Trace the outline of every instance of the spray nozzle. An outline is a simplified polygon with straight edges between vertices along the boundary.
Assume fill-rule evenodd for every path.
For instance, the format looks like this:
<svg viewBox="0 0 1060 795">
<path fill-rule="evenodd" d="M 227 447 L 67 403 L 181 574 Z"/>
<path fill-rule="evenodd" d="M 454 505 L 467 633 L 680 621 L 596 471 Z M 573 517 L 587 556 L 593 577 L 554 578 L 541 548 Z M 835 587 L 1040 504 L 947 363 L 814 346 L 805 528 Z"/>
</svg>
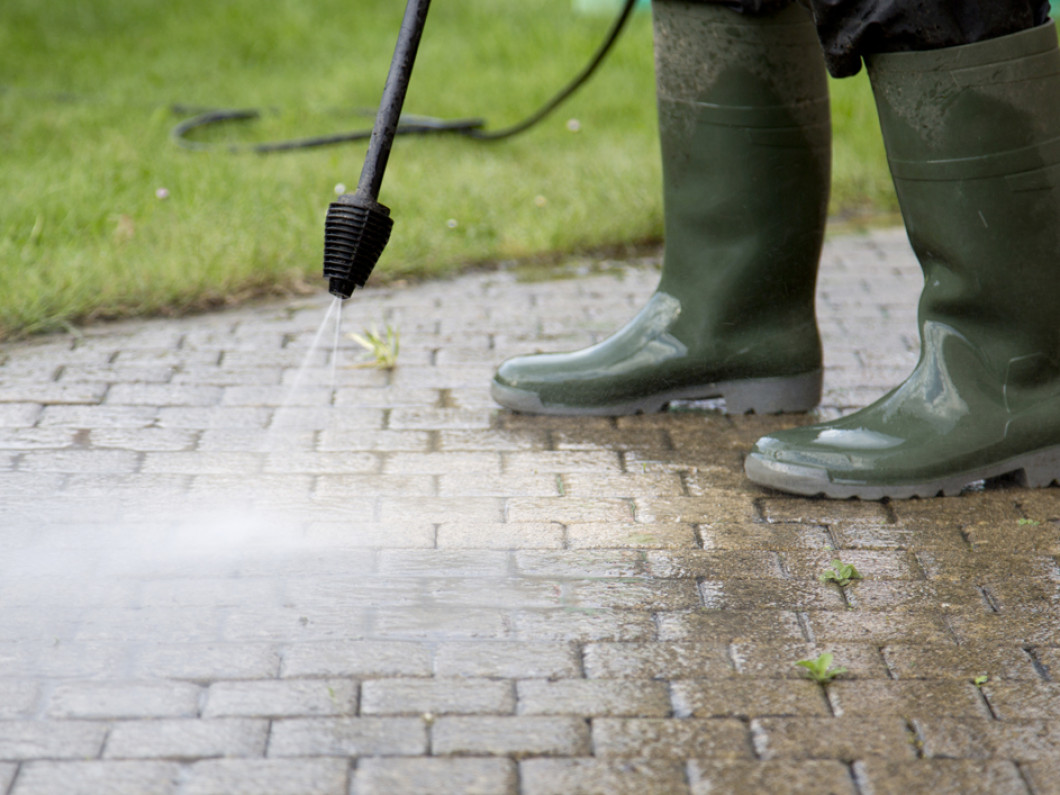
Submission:
<svg viewBox="0 0 1060 795">
<path fill-rule="evenodd" d="M 400 31 L 373 129 L 357 189 L 354 193 L 341 196 L 329 206 L 325 226 L 324 276 L 329 279 L 329 292 L 341 298 L 349 298 L 355 286 L 363 286 L 388 242 L 393 222 L 388 208 L 378 203 L 377 198 L 397 127 L 429 6 L 430 0 L 408 0 Z"/>
<path fill-rule="evenodd" d="M 342 195 L 329 206 L 326 218 L 323 274 L 329 281 L 329 293 L 344 299 L 350 297 L 355 287 L 363 287 L 375 266 L 389 239 L 393 223 L 389 209 L 358 189 L 355 193 Z"/>
</svg>

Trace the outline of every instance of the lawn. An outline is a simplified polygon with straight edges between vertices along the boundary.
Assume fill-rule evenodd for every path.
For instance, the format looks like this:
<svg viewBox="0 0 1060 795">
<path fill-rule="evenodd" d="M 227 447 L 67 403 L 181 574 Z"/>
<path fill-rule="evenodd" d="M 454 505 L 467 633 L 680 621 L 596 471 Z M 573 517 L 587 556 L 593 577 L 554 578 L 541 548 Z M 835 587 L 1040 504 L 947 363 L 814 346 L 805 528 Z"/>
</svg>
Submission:
<svg viewBox="0 0 1060 795">
<path fill-rule="evenodd" d="M 371 125 L 404 7 L 394 0 L 285 0 L 264 4 L 243 0 L 91 0 L 3 0 L 0 17 L 0 339 L 80 325 L 101 318 L 192 311 L 274 291 L 324 289 L 319 277 L 325 212 L 338 184 L 355 186 L 365 151 L 363 143 L 274 155 L 182 150 L 170 140 L 170 130 L 189 114 L 172 108 L 263 108 L 265 116 L 254 124 L 230 124 L 195 132 L 195 140 L 219 144 L 322 135 Z M 442 275 L 471 264 L 660 239 L 662 225 L 649 14 L 639 13 L 601 70 L 584 89 L 534 130 L 506 142 L 482 143 L 456 137 L 402 138 L 395 145 L 380 197 L 396 218 L 395 232 L 373 280 Z M 573 12 L 571 0 L 497 4 L 495 0 L 444 0 L 433 5 L 405 109 L 411 113 L 448 118 L 484 117 L 493 130 L 516 121 L 543 102 L 581 68 L 610 26 L 610 17 Z M 861 77 L 833 83 L 836 149 L 832 215 L 840 218 L 895 210 L 867 82 Z"/>
</svg>

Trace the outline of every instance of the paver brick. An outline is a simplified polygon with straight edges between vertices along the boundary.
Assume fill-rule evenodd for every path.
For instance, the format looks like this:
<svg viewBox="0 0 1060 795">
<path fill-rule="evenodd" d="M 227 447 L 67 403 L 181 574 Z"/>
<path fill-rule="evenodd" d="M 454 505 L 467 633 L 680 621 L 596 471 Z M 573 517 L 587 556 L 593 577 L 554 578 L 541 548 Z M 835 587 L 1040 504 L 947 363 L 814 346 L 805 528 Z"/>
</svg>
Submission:
<svg viewBox="0 0 1060 795">
<path fill-rule="evenodd" d="M 38 701 L 39 693 L 39 683 L 30 679 L 0 679 L 0 720 L 15 720 L 30 717 L 34 711 Z M 4 658 L 0 654 L 0 662 Z M 0 670 L 7 670 L 1 666 Z"/>
<path fill-rule="evenodd" d="M 684 497 L 684 487 L 679 475 L 674 472 L 634 471 L 629 473 L 608 471 L 594 472 L 566 472 L 562 475 L 565 495 L 576 497 L 596 497 L 600 496 L 643 499 L 649 499 L 661 496 Z"/>
<path fill-rule="evenodd" d="M 1023 516 L 1012 499 L 1000 499 L 992 493 L 966 493 L 957 501 L 933 500 L 909 500 L 897 501 L 889 505 L 895 516 L 898 524 L 918 528 L 934 525 L 953 526 L 964 528 L 977 523 L 1018 526 L 1018 519 Z"/>
<path fill-rule="evenodd" d="M 398 407 L 390 412 L 388 428 L 395 430 L 420 430 L 424 429 L 437 430 L 470 430 L 477 429 L 484 430 L 491 427 L 493 410 L 489 409 L 457 409 L 416 407 L 412 408 Z M 421 383 L 409 385 L 428 387 L 429 383 L 425 378 Z M 409 371 L 405 367 L 400 374 L 403 378 Z M 443 386 L 451 385 L 443 381 Z"/>
<path fill-rule="evenodd" d="M 272 413 L 270 409 L 255 407 L 167 407 L 155 408 L 151 407 L 152 417 L 157 416 L 158 426 L 166 428 L 180 428 L 203 429 L 226 428 L 264 429 L 268 423 Z M 129 411 L 137 407 L 129 407 Z M 118 410 L 124 407 L 114 407 Z"/>
<path fill-rule="evenodd" d="M 178 764 L 172 762 L 108 761 L 29 762 L 22 766 L 11 795 L 52 795 L 57 792 L 66 795 L 98 795 L 103 792 L 109 795 L 177 795 L 181 770 Z"/>
<path fill-rule="evenodd" d="M 467 473 L 451 469 L 437 476 L 437 489 L 439 496 L 446 497 L 462 496 L 467 497 L 552 497 L 561 494 L 562 486 L 559 476 L 546 473 L 522 474 L 480 473 Z"/>
<path fill-rule="evenodd" d="M 420 718 L 402 717 L 372 717 L 302 718 L 289 718 L 273 721 L 268 747 L 268 757 L 372 756 L 415 756 L 426 754 L 428 722 Z"/>
<path fill-rule="evenodd" d="M 370 634 L 374 637 L 389 639 L 488 639 L 502 639 L 510 636 L 510 624 L 507 614 L 500 610 L 484 608 L 467 608 L 460 610 L 437 606 L 389 607 L 376 609 L 372 619 Z"/>
<path fill-rule="evenodd" d="M 97 757 L 102 747 L 107 729 L 106 724 L 84 721 L 15 720 L 0 722 L 0 760 L 11 761 L 42 759 L 84 759 Z"/>
<path fill-rule="evenodd" d="M 111 448 L 129 450 L 140 452 L 169 452 L 186 451 L 195 447 L 198 435 L 195 431 L 154 428 L 132 429 L 120 428 L 90 430 L 90 439 L 94 448 Z"/>
<path fill-rule="evenodd" d="M 645 553 L 631 550 L 605 550 L 543 551 L 516 551 L 513 555 L 517 573 L 527 577 L 578 578 L 634 577 L 647 574 L 646 558 Z"/>
<path fill-rule="evenodd" d="M 506 577 L 509 573 L 509 554 L 504 551 L 472 551 L 456 550 L 406 551 L 384 550 L 379 557 L 379 571 L 381 575 L 392 577 L 411 577 L 436 576 L 478 578 Z"/>
<path fill-rule="evenodd" d="M 879 502 L 865 501 L 809 500 L 791 497 L 770 497 L 760 501 L 763 518 L 768 522 L 789 522 L 830 526 L 849 522 L 854 523 L 887 524 L 893 522 L 887 506 Z"/>
<path fill-rule="evenodd" d="M 22 641 L 0 642 L 0 669 L 7 676 L 30 680 L 45 677 L 70 678 L 83 678 L 100 677 L 116 670 L 126 657 L 126 650 L 121 644 L 105 643 L 60 643 L 56 645 L 53 637 L 50 641 L 35 643 Z M 39 622 L 36 627 L 39 632 L 42 628 Z"/>
<path fill-rule="evenodd" d="M 761 759 L 834 759 L 846 761 L 871 756 L 879 756 L 897 760 L 916 758 L 914 738 L 904 721 L 897 717 L 865 715 L 841 718 L 795 717 L 771 717 L 752 719 L 751 726 L 755 750 Z"/>
<path fill-rule="evenodd" d="M 657 617 L 659 640 L 668 641 L 701 639 L 705 638 L 718 643 L 727 643 L 737 640 L 774 641 L 805 640 L 804 632 L 795 612 L 790 610 L 763 609 L 731 611 L 714 608 L 705 608 L 697 611 L 660 613 Z"/>
<path fill-rule="evenodd" d="M 749 494 L 729 489 L 711 489 L 693 497 L 638 497 L 634 499 L 636 520 L 641 523 L 702 523 L 707 522 L 719 516 L 733 517 L 736 521 L 751 521 L 754 517 L 754 498 Z"/>
<path fill-rule="evenodd" d="M 598 642 L 586 644 L 583 651 L 585 672 L 588 677 L 610 680 L 617 679 L 687 679 L 699 677 L 714 679 L 732 675 L 733 669 L 724 643 L 712 643 L 708 641 L 674 641 L 669 642 L 619 643 Z"/>
<path fill-rule="evenodd" d="M 426 521 L 436 525 L 451 522 L 490 523 L 505 521 L 503 498 L 487 496 L 467 497 L 386 497 L 379 500 L 378 517 L 381 522 L 398 525 L 411 521 Z M 546 517 L 534 516 L 531 521 L 550 520 Z M 519 521 L 513 517 L 508 517 L 515 521 Z"/>
<path fill-rule="evenodd" d="M 671 686 L 674 711 L 677 716 L 698 718 L 784 716 L 831 716 L 829 705 L 820 687 L 809 681 L 758 679 L 729 679 L 725 680 L 681 680 L 672 682 Z"/>
<path fill-rule="evenodd" d="M 1020 764 L 1020 770 L 1030 785 L 1031 792 L 1035 795 L 1057 795 L 1060 791 L 1060 760 L 1054 758 L 1033 762 Z"/>
<path fill-rule="evenodd" d="M 390 795 L 395 792 L 404 795 L 514 795 L 518 791 L 515 763 L 511 760 L 495 758 L 466 758 L 444 757 L 440 758 L 371 758 L 359 760 L 355 774 L 353 790 L 358 795 Z"/>
<path fill-rule="evenodd" d="M 612 717 L 627 716 L 664 717 L 672 713 L 668 688 L 664 682 L 652 681 L 563 679 L 558 681 L 530 680 L 517 682 L 518 709 L 519 715 L 539 715 L 604 716 Z"/>
<path fill-rule="evenodd" d="M 989 713 L 976 688 L 970 681 L 938 680 L 921 680 L 893 681 L 879 680 L 850 682 L 836 681 L 829 688 L 829 697 L 837 716 L 878 715 L 899 715 L 907 718 L 920 715 L 965 717 L 971 719 L 986 717 Z"/>
<path fill-rule="evenodd" d="M 861 580 L 852 582 L 844 591 L 844 596 L 851 607 L 858 610 L 893 612 L 904 611 L 923 611 L 926 605 L 936 605 L 940 611 L 945 612 L 960 610 L 973 611 L 984 607 L 984 595 L 970 583 L 933 582 L 914 580 Z"/>
<path fill-rule="evenodd" d="M 442 714 L 512 714 L 515 708 L 515 697 L 511 682 L 484 679 L 385 679 L 369 680 L 362 683 L 361 715 Z"/>
<path fill-rule="evenodd" d="M 783 579 L 787 576 L 780 566 L 777 554 L 771 551 L 759 550 L 740 550 L 722 553 L 700 550 L 652 550 L 644 553 L 648 573 L 657 578 L 693 578 L 709 580 L 742 580 Z"/>
<path fill-rule="evenodd" d="M 216 720 L 180 719 L 176 720 L 142 720 L 118 722 L 111 726 L 103 753 L 104 759 L 182 759 L 191 760 L 215 757 L 259 757 L 264 755 L 269 723 L 265 720 L 224 719 Z"/>
<path fill-rule="evenodd" d="M 924 524 L 894 525 L 854 523 L 831 525 L 829 531 L 835 540 L 836 549 L 841 550 L 902 550 L 906 549 L 960 551 L 968 549 L 968 544 L 957 525 L 949 524 Z"/>
<path fill-rule="evenodd" d="M 362 524 L 336 518 L 330 521 L 313 521 L 306 525 L 305 536 L 307 541 L 335 548 L 364 549 L 396 548 L 419 549 L 434 548 L 436 532 L 434 524 L 424 523 L 409 523 L 397 527 L 381 523 Z M 356 489 L 348 493 L 358 493 Z M 336 515 L 341 515 L 341 511 L 337 511 Z"/>
<path fill-rule="evenodd" d="M 123 474 L 136 472 L 140 466 L 140 455 L 134 451 L 118 450 L 77 450 L 70 449 L 58 451 L 30 451 L 22 454 L 19 463 L 19 469 L 26 472 L 67 472 L 74 473 L 89 470 L 98 473 L 102 472 Z"/>
<path fill-rule="evenodd" d="M 763 642 L 736 640 L 728 649 L 738 672 L 746 676 L 797 679 L 805 678 L 807 670 L 795 664 L 800 660 L 814 659 L 826 651 L 834 655 L 835 665 L 848 669 L 843 678 L 858 679 L 887 679 L 890 675 L 885 661 L 876 645 L 869 643 L 830 643 L 826 646 L 797 641 L 779 642 Z"/>
<path fill-rule="evenodd" d="M 707 795 L 711 793 L 765 793 L 769 792 L 816 793 L 823 795 L 859 795 L 847 765 L 837 761 L 815 760 L 788 760 L 759 762 L 704 760 L 693 760 L 688 764 L 692 795 Z"/>
<path fill-rule="evenodd" d="M 774 524 L 741 522 L 737 523 L 710 522 L 698 524 L 698 533 L 703 548 L 708 551 L 777 550 L 821 550 L 833 543 L 827 531 L 823 526 L 798 524 Z"/>
<path fill-rule="evenodd" d="M 136 383 L 119 383 L 113 385 L 107 390 L 105 403 L 111 405 L 140 405 L 160 407 L 165 406 L 214 406 L 220 403 L 222 392 L 221 387 L 168 384 Z"/>
<path fill-rule="evenodd" d="M 954 646 L 927 646 L 899 643 L 889 645 L 882 649 L 889 668 L 896 679 L 936 679 L 945 678 L 969 681 L 983 673 L 996 678 L 1039 681 L 1040 677 L 1033 664 L 1030 656 L 1019 646 L 999 647 L 985 644 Z"/>
<path fill-rule="evenodd" d="M 380 472 L 381 460 L 379 455 L 367 452 L 354 453 L 350 452 L 345 453 L 297 452 L 284 451 L 271 453 L 265 461 L 263 471 L 271 473 L 299 473 L 317 475 L 376 474 Z M 412 480 L 407 478 L 399 482 L 406 483 Z M 357 493 L 350 489 L 345 494 Z"/>
<path fill-rule="evenodd" d="M 590 450 L 566 451 L 509 451 L 502 453 L 505 472 L 510 474 L 543 472 L 567 474 L 572 473 L 587 473 L 595 476 L 609 472 L 621 474 L 621 462 L 617 452 L 597 447 Z"/>
<path fill-rule="evenodd" d="M 454 472 L 465 479 L 464 484 L 466 489 L 470 487 L 472 493 L 476 492 L 473 481 L 480 481 L 482 476 L 499 475 L 501 470 L 501 461 L 498 454 L 486 452 L 448 452 L 443 456 L 428 452 L 391 452 L 386 457 L 382 472 L 389 474 L 434 474 L 441 475 Z M 470 493 L 465 489 L 464 495 Z"/>
<path fill-rule="evenodd" d="M 282 658 L 281 675 L 288 678 L 349 676 L 354 677 L 381 677 L 392 676 L 415 677 L 431 675 L 431 651 L 426 644 L 413 642 L 374 640 L 357 641 L 339 641 L 292 644 L 284 649 Z"/>
<path fill-rule="evenodd" d="M 194 684 L 177 682 L 131 682 L 125 683 L 104 681 L 61 683 L 56 686 L 47 701 L 45 713 L 51 719 L 159 718 L 172 717 L 193 717 L 197 715 L 202 688 Z"/>
<path fill-rule="evenodd" d="M 104 383 L 49 382 L 15 383 L 5 383 L 3 391 L 0 395 L 0 403 L 15 403 L 53 405 L 70 404 L 96 404 L 100 403 L 109 386 Z"/>
<path fill-rule="evenodd" d="M 881 551 L 871 550 L 851 550 L 840 553 L 833 550 L 810 552 L 781 552 L 780 557 L 784 568 L 790 576 L 801 579 L 816 579 L 825 571 L 831 569 L 831 561 L 839 557 L 843 563 L 854 565 L 865 580 L 923 580 L 924 576 L 915 556 L 908 550 Z"/>
<path fill-rule="evenodd" d="M 409 431 L 357 429 L 342 429 L 330 427 L 319 432 L 316 449 L 322 452 L 370 452 L 385 453 L 397 451 L 420 452 L 428 452 L 431 448 L 432 433 L 428 431 Z"/>
<path fill-rule="evenodd" d="M 811 636 L 816 642 L 825 644 L 837 641 L 869 642 L 884 645 L 891 643 L 918 643 L 934 645 L 944 645 L 948 642 L 955 642 L 950 629 L 951 624 L 943 621 L 941 616 L 933 613 L 880 611 L 876 612 L 856 611 L 827 611 L 815 610 L 807 612 L 806 618 Z"/>
<path fill-rule="evenodd" d="M 0 403 L 0 427 L 9 427 L 20 428 L 34 425 L 45 409 L 38 402 L 25 402 L 21 403 Z"/>
<path fill-rule="evenodd" d="M 522 795 L 555 795 L 559 793 L 582 795 L 678 795 L 689 792 L 683 765 L 676 761 L 651 759 L 618 761 L 590 758 L 573 758 L 569 759 L 527 759 L 519 763 Z"/>
<path fill-rule="evenodd" d="M 498 549 L 503 550 L 526 549 L 558 549 L 563 547 L 565 536 L 563 525 L 555 522 L 517 522 L 482 524 L 470 524 L 459 522 L 441 524 L 437 529 L 436 540 L 438 549 Z"/>
<path fill-rule="evenodd" d="M 439 755 L 487 755 L 520 757 L 527 756 L 575 756 L 588 754 L 589 748 L 589 727 L 584 718 L 533 716 L 451 716 L 438 718 L 432 725 L 432 752 Z"/>
<path fill-rule="evenodd" d="M 972 720 L 966 719 L 927 716 L 913 720 L 926 757 L 982 759 L 1009 759 L 1022 762 L 1046 761 L 1055 759 L 1060 745 L 1060 720 L 1037 720 L 1001 721 L 986 719 Z"/>
<path fill-rule="evenodd" d="M 983 611 L 969 612 L 957 612 L 947 617 L 947 623 L 959 643 L 973 646 L 986 644 L 1048 647 L 1056 643 L 1056 617 L 1048 612 L 1032 608 L 1024 612 L 1008 611 L 1004 613 Z"/>
<path fill-rule="evenodd" d="M 507 520 L 517 522 L 544 520 L 566 524 L 603 522 L 610 523 L 634 523 L 634 514 L 632 504 L 626 499 L 603 497 L 513 497 L 506 500 L 505 511 Z"/>
<path fill-rule="evenodd" d="M 575 549 L 627 548 L 636 549 L 691 549 L 699 546 L 693 525 L 683 524 L 662 524 L 642 525 L 638 524 L 578 523 L 567 526 L 567 537 L 570 548 Z"/>
<path fill-rule="evenodd" d="M 436 676 L 445 677 L 465 676 L 470 677 L 489 677 L 519 679 L 540 678 L 567 678 L 580 676 L 580 664 L 577 649 L 569 643 L 531 642 L 506 641 L 456 642 L 449 641 L 438 644 L 434 663 Z"/>
<path fill-rule="evenodd" d="M 644 578 L 624 578 L 611 580 L 577 581 L 566 583 L 563 604 L 570 609 L 634 609 L 648 605 L 657 610 L 688 610 L 697 608 L 701 603 L 695 582 L 691 580 L 656 580 Z"/>
<path fill-rule="evenodd" d="M 593 608 L 571 608 L 565 609 L 520 611 L 512 617 L 516 639 L 524 641 L 640 641 L 655 637 L 656 629 L 651 613 L 647 611 L 597 609 Z"/>
<path fill-rule="evenodd" d="M 192 643 L 215 641 L 219 618 L 217 609 L 199 605 L 182 608 L 161 606 L 141 609 L 135 608 L 113 607 L 89 608 L 84 611 L 73 638 L 79 642 L 86 641 L 130 642 L 141 641 L 162 642 L 176 638 Z"/>
<path fill-rule="evenodd" d="M 1033 582 L 1038 578 L 1051 578 L 1060 573 L 1060 567 L 1054 557 L 1046 554 L 1000 554 L 996 551 L 978 552 L 923 551 L 917 553 L 917 558 L 929 578 L 957 581 L 973 580 L 978 583 L 1002 582 L 1012 576 L 1011 572 L 1018 571 L 1027 582 Z"/>
<path fill-rule="evenodd" d="M 592 735 L 594 752 L 597 757 L 618 757 L 664 759 L 687 759 L 699 757 L 719 759 L 750 759 L 752 750 L 746 723 L 734 719 L 655 718 L 597 718 L 592 721 Z"/>
<path fill-rule="evenodd" d="M 1016 766 L 1009 761 L 985 762 L 957 759 L 919 759 L 911 761 L 896 761 L 871 757 L 854 763 L 854 772 L 863 789 L 879 795 L 901 795 L 911 792 L 953 793 L 963 795 L 1026 795 L 1027 788 Z"/>
<path fill-rule="evenodd" d="M 159 408 L 148 406 L 99 406 L 77 405 L 52 405 L 44 408 L 36 424 L 40 427 L 70 427 L 98 429 L 107 428 L 119 428 L 142 429 L 146 428 L 154 423 L 159 414 Z M 0 428 L 6 424 L 19 427 L 31 426 L 37 417 L 37 412 L 24 408 L 21 422 L 5 422 L 5 413 L 16 409 L 0 407 Z"/>
<path fill-rule="evenodd" d="M 285 642 L 298 641 L 305 642 L 360 638 L 366 635 L 369 611 L 365 608 L 359 610 L 350 608 L 341 609 L 315 605 L 310 608 L 299 608 L 295 607 L 244 609 L 229 614 L 221 631 L 221 639 L 227 642 L 247 643 L 264 642 Z"/>
<path fill-rule="evenodd" d="M 349 763 L 344 759 L 314 758 L 310 759 L 221 759 L 199 761 L 189 767 L 179 795 L 348 795 Z"/>
<path fill-rule="evenodd" d="M 763 609 L 799 611 L 812 610 L 818 613 L 828 611 L 843 611 L 847 605 L 842 595 L 837 589 L 816 581 L 806 581 L 763 578 L 759 580 L 703 580 L 698 582 L 703 604 L 708 609 L 740 612 Z"/>
<path fill-rule="evenodd" d="M 1060 672 L 1060 648 L 1045 646 L 1036 647 L 1028 646 L 1023 649 L 1029 658 L 1034 658 L 1041 670 L 1041 674 L 1036 669 L 1035 673 L 1046 679 L 1051 681 L 1055 680 Z M 1015 676 L 1010 678 L 1019 678 Z"/>
<path fill-rule="evenodd" d="M 286 679 L 274 680 L 218 682 L 210 685 L 202 714 L 204 718 L 305 716 L 324 715 L 349 715 L 357 713 L 358 697 L 356 682 L 340 679 Z"/>
</svg>

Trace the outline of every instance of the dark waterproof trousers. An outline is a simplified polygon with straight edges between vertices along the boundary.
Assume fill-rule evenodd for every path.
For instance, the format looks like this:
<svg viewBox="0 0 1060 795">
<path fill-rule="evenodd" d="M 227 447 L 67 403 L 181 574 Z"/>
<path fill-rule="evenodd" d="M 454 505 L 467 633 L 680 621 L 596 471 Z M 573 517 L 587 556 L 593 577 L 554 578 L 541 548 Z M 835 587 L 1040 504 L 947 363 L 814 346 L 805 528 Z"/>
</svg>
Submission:
<svg viewBox="0 0 1060 795">
<path fill-rule="evenodd" d="M 795 1 L 812 8 L 829 72 L 836 77 L 853 75 L 860 70 L 862 56 L 877 53 L 936 49 L 972 43 L 1010 34 L 1042 24 L 1048 20 L 1049 0 L 692 0 L 696 2 L 714 2 L 748 14 L 769 14 Z"/>
</svg>

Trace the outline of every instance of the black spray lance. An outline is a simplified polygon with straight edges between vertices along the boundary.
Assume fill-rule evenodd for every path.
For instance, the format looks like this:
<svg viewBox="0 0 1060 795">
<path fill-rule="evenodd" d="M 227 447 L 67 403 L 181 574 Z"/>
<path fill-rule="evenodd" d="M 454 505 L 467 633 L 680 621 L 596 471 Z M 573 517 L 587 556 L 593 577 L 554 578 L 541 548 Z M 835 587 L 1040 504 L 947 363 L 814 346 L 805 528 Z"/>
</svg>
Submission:
<svg viewBox="0 0 1060 795">
<path fill-rule="evenodd" d="M 408 0 L 356 192 L 342 195 L 330 205 L 326 216 L 323 275 L 329 280 L 329 293 L 341 298 L 349 298 L 356 287 L 363 287 L 388 242 L 393 224 L 389 209 L 377 201 L 382 180 L 398 125 L 416 54 L 431 0 Z"/>
</svg>

